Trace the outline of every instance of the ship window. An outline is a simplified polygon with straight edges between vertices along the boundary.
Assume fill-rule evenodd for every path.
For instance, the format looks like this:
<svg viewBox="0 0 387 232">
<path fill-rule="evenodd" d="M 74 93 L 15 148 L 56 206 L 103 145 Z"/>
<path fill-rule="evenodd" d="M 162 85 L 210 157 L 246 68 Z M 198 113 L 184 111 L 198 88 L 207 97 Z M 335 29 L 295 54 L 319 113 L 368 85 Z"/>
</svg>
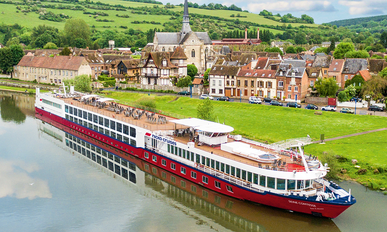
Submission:
<svg viewBox="0 0 387 232">
<path fill-rule="evenodd" d="M 248 179 L 246 179 L 250 182 L 252 182 L 252 173 L 250 172 L 248 172 Z"/>
<path fill-rule="evenodd" d="M 221 163 L 221 171 L 224 172 L 224 163 Z"/>
<path fill-rule="evenodd" d="M 206 166 L 210 166 L 210 159 L 208 158 L 206 158 Z"/>
<path fill-rule="evenodd" d="M 181 187 L 186 188 L 186 182 L 182 180 L 181 181 L 181 185 L 180 183 Z"/>
<path fill-rule="evenodd" d="M 281 190 L 285 190 L 285 179 L 277 179 L 277 188 L 275 189 Z"/>
<path fill-rule="evenodd" d="M 253 184 L 254 182 L 254 184 L 258 184 L 258 174 L 254 174 Z"/>
<path fill-rule="evenodd" d="M 190 157 L 190 152 L 188 151 L 186 151 L 186 157 L 189 161 Z"/>
<path fill-rule="evenodd" d="M 241 176 L 240 170 L 238 167 L 236 170 L 236 177 L 240 178 Z"/>
<path fill-rule="evenodd" d="M 129 138 L 124 136 L 123 139 L 124 137 L 124 142 L 128 144 L 129 144 Z"/>
<path fill-rule="evenodd" d="M 78 114 L 78 112 L 76 108 L 74 108 L 74 115 L 77 116 Z"/>
<path fill-rule="evenodd" d="M 82 118 L 82 113 L 83 111 L 82 110 L 78 110 L 78 117 Z"/>
<path fill-rule="evenodd" d="M 215 169 L 213 168 L 215 168 L 215 164 L 214 160 L 211 159 L 211 168 Z"/>
<path fill-rule="evenodd" d="M 108 154 L 108 158 L 111 160 L 113 160 L 113 155 L 109 153 Z"/>
<path fill-rule="evenodd" d="M 115 130 L 115 122 L 114 121 L 110 121 L 110 128 L 113 130 Z"/>
<path fill-rule="evenodd" d="M 208 177 L 204 176 L 202 176 L 202 182 L 208 184 Z"/>
<path fill-rule="evenodd" d="M 107 157 L 107 152 L 106 151 L 102 151 L 102 155 L 106 157 Z"/>
<path fill-rule="evenodd" d="M 164 172 L 162 172 L 162 178 L 166 179 L 166 173 Z"/>
<path fill-rule="evenodd" d="M 129 135 L 129 129 L 127 125 L 123 125 L 123 133 L 127 135 Z"/>
<path fill-rule="evenodd" d="M 71 107 L 69 107 L 69 113 L 72 114 L 73 114 L 73 108 Z"/>
<path fill-rule="evenodd" d="M 171 176 L 171 180 L 174 184 L 176 182 L 176 178 L 173 176 Z"/>
<path fill-rule="evenodd" d="M 220 164 L 217 160 L 216 163 L 216 170 L 219 170 L 221 168 L 219 166 Z"/>
<path fill-rule="evenodd" d="M 152 157 L 152 160 L 155 162 L 157 162 L 157 158 L 154 154 Z"/>
<path fill-rule="evenodd" d="M 102 127 L 99 127 L 99 132 L 103 134 L 104 130 Z M 81 121 L 81 120 L 80 119 L 80 121 Z"/>
<path fill-rule="evenodd" d="M 106 132 L 104 133 L 105 135 L 110 136 L 110 131 L 107 129 L 103 130 Z"/>
<path fill-rule="evenodd" d="M 97 163 L 100 164 L 101 164 L 101 156 L 98 156 L 97 154 Z"/>
<path fill-rule="evenodd" d="M 234 176 L 235 176 L 235 167 L 231 166 L 231 175 Z"/>
<path fill-rule="evenodd" d="M 132 137 L 136 137 L 136 129 L 132 127 L 130 127 L 130 136 Z"/>
<path fill-rule="evenodd" d="M 186 168 L 182 167 L 181 168 L 181 172 L 182 174 L 186 174 Z"/>
<path fill-rule="evenodd" d="M 179 155 L 181 158 L 182 154 L 182 150 L 183 149 L 179 148 Z"/>
<path fill-rule="evenodd" d="M 149 153 L 148 152 L 144 152 L 144 156 L 145 158 L 149 158 Z"/>
<path fill-rule="evenodd" d="M 107 167 L 107 160 L 104 158 L 102 158 L 102 163 L 105 168 Z"/>
<path fill-rule="evenodd" d="M 105 118 L 104 121 L 104 126 L 108 128 L 109 128 L 109 119 Z"/>
<path fill-rule="evenodd" d="M 166 160 L 162 159 L 162 165 L 165 166 L 166 166 Z"/>
<path fill-rule="evenodd" d="M 208 194 L 209 195 L 207 191 L 203 190 L 202 189 L 202 193 L 203 197 L 208 198 Z"/>
<path fill-rule="evenodd" d="M 98 126 L 94 125 L 93 129 L 96 131 L 99 131 L 98 128 L 99 130 Z"/>
<path fill-rule="evenodd" d="M 115 156 L 114 157 L 114 161 L 118 163 L 120 163 L 120 161 L 121 161 L 119 157 Z"/>
<path fill-rule="evenodd" d="M 245 180 L 246 180 L 246 171 L 244 170 L 242 170 L 242 179 Z"/>
<path fill-rule="evenodd" d="M 134 171 L 136 171 L 136 165 L 132 163 L 129 163 L 129 168 Z"/>
<path fill-rule="evenodd" d="M 194 154 L 195 153 L 191 152 L 190 160 L 193 162 L 194 162 Z"/>
<path fill-rule="evenodd" d="M 136 175 L 134 173 L 130 172 L 129 173 L 129 181 L 133 182 L 131 183 L 136 183 Z"/>
<path fill-rule="evenodd" d="M 103 126 L 103 119 L 100 115 L 99 118 L 99 125 Z"/>
<path fill-rule="evenodd" d="M 87 120 L 87 112 L 83 111 L 83 119 Z"/>
<path fill-rule="evenodd" d="M 69 108 L 66 104 L 65 108 L 65 112 L 68 113 L 69 112 Z"/>
<path fill-rule="evenodd" d="M 98 124 L 98 116 L 97 115 L 93 115 L 93 122 L 97 124 Z"/>
<path fill-rule="evenodd" d="M 310 185 L 310 180 L 306 180 L 305 183 L 305 188 L 308 188 Z"/>
<path fill-rule="evenodd" d="M 88 113 L 88 120 L 91 121 L 92 121 L 92 114 L 90 113 Z"/>
<path fill-rule="evenodd" d="M 229 192 L 233 192 L 233 190 L 231 186 L 226 185 L 226 187 Z"/>
<path fill-rule="evenodd" d="M 196 154 L 196 163 L 200 163 L 200 155 L 198 154 Z"/>
<path fill-rule="evenodd" d="M 122 141 L 122 135 L 118 134 L 117 135 L 117 139 L 120 141 Z"/>
<path fill-rule="evenodd" d="M 69 119 L 69 115 L 67 113 L 66 116 L 65 116 L 68 121 Z"/>
<path fill-rule="evenodd" d="M 275 178 L 271 177 L 267 177 L 267 187 L 269 188 L 273 188 L 274 190 L 275 186 Z"/>
<path fill-rule="evenodd" d="M 183 151 L 183 158 L 186 158 L 186 152 L 183 148 L 182 153 Z"/>
<path fill-rule="evenodd" d="M 167 146 L 168 152 L 170 152 L 171 145 L 169 143 Z"/>
<path fill-rule="evenodd" d="M 74 121 L 73 116 L 70 116 L 70 121 Z"/>
<path fill-rule="evenodd" d="M 196 172 L 191 171 L 191 177 L 195 179 L 197 178 L 197 176 Z"/>
<path fill-rule="evenodd" d="M 259 183 L 260 185 L 265 187 L 266 185 L 266 176 L 260 176 L 259 180 L 261 181 Z"/>
<path fill-rule="evenodd" d="M 112 162 L 110 161 L 108 161 L 108 167 L 110 170 L 114 172 L 114 166 Z"/>
<path fill-rule="evenodd" d="M 136 146 L 136 140 L 131 139 L 130 141 L 130 145 L 134 146 L 135 148 Z"/>
<path fill-rule="evenodd" d="M 201 164 L 205 165 L 205 163 L 206 157 L 202 156 L 202 160 Z"/>
<path fill-rule="evenodd" d="M 122 177 L 126 179 L 128 179 L 128 171 L 126 169 L 122 168 Z"/>
<path fill-rule="evenodd" d="M 217 181 L 215 181 L 215 187 L 219 188 L 220 190 L 221 186 L 221 183 Z"/>
<path fill-rule="evenodd" d="M 78 124 L 79 124 L 78 121 L 78 119 L 74 117 L 74 122 Z"/>
<path fill-rule="evenodd" d="M 287 180 L 287 189 L 290 190 L 295 190 L 295 180 Z"/>
<path fill-rule="evenodd" d="M 230 166 L 226 164 L 226 173 L 229 174 L 230 174 Z"/>
<path fill-rule="evenodd" d="M 303 189 L 303 180 L 297 180 L 297 191 L 299 189 Z"/>
<path fill-rule="evenodd" d="M 117 123 L 117 130 L 118 132 L 122 132 L 122 124 L 121 123 Z"/>
<path fill-rule="evenodd" d="M 127 163 L 128 162 L 122 159 L 121 162 L 122 165 L 126 167 L 128 166 Z"/>
<path fill-rule="evenodd" d="M 90 123 L 88 123 L 88 128 L 92 129 L 93 127 L 94 126 Z"/>
<path fill-rule="evenodd" d="M 176 170 L 176 165 L 173 163 L 171 163 L 171 168 L 172 170 Z"/>
</svg>

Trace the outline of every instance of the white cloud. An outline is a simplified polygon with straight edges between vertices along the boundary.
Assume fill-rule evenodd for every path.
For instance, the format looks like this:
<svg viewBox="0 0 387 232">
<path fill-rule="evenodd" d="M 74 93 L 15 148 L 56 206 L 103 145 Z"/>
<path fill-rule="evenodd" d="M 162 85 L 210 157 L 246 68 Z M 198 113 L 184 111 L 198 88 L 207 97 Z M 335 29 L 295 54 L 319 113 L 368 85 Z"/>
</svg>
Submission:
<svg viewBox="0 0 387 232">
<path fill-rule="evenodd" d="M 386 1 L 384 0 L 359 0 L 355 1 L 345 0 L 341 0 L 343 1 L 339 1 L 339 4 L 349 7 L 348 12 L 349 10 L 349 14 L 353 15 L 372 14 L 381 14 L 385 8 Z"/>
<path fill-rule="evenodd" d="M 264 2 L 250 3 L 247 8 L 249 11 L 257 13 L 263 10 L 265 10 L 277 12 L 281 12 L 314 11 L 335 11 L 335 9 L 333 5 L 332 5 L 330 1 L 314 1 L 305 0 L 301 1 L 272 1 L 270 2 L 266 1 Z"/>
</svg>

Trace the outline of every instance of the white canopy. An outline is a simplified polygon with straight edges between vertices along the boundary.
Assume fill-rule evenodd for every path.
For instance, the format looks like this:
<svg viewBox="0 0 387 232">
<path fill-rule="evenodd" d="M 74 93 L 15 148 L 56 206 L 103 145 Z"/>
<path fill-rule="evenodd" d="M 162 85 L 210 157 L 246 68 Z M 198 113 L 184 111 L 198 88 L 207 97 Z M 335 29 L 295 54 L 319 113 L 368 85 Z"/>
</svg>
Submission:
<svg viewBox="0 0 387 232">
<path fill-rule="evenodd" d="M 87 99 L 93 97 L 101 97 L 98 95 L 85 95 L 80 98 L 82 99 Z"/>
<path fill-rule="evenodd" d="M 229 133 L 233 131 L 234 129 L 233 127 L 222 124 L 204 120 L 196 118 L 190 118 L 186 119 L 182 119 L 170 120 L 170 122 L 194 128 L 194 129 L 199 130 L 206 132 L 217 133 Z"/>
<path fill-rule="evenodd" d="M 100 102 L 111 101 L 113 101 L 116 99 L 109 98 L 101 98 L 96 101 Z"/>
</svg>

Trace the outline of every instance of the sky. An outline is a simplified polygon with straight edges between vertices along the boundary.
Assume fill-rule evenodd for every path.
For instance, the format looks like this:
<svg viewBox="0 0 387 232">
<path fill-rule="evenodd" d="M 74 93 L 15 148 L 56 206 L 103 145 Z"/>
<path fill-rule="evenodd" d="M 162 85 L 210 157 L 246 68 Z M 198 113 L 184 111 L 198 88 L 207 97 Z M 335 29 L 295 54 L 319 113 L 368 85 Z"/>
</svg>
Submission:
<svg viewBox="0 0 387 232">
<path fill-rule="evenodd" d="M 303 14 L 306 14 L 314 18 L 315 22 L 319 24 L 326 23 L 336 20 L 381 15 L 387 14 L 387 0 L 248 0 L 250 1 L 242 0 L 188 0 L 189 2 L 198 3 L 199 5 L 211 3 L 219 3 L 225 5 L 229 5 L 234 4 L 239 7 L 252 13 L 258 13 L 264 9 L 276 14 L 278 13 L 282 15 L 289 13 L 295 16 L 299 17 Z M 160 0 L 165 4 L 167 3 L 176 4 L 184 3 L 184 0 Z"/>
</svg>

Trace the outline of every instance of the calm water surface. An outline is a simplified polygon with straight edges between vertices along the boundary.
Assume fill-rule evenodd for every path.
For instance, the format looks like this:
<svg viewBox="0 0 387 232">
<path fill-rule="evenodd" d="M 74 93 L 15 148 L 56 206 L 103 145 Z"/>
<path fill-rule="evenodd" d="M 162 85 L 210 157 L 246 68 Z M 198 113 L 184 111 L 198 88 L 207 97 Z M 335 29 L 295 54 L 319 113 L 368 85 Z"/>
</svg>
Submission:
<svg viewBox="0 0 387 232">
<path fill-rule="evenodd" d="M 34 98 L 23 95 L 0 92 L 0 231 L 385 231 L 387 227 L 387 196 L 371 191 L 356 183 L 346 182 L 340 184 L 346 189 L 351 188 L 358 202 L 334 220 L 314 217 L 259 205 L 254 205 L 211 192 L 193 184 L 182 181 L 177 177 L 148 165 L 142 161 L 134 158 L 129 161 L 136 165 L 136 171 L 131 171 L 137 180 L 135 184 L 118 176 L 95 162 L 70 148 L 65 142 L 71 135 L 36 118 L 34 112 Z"/>
</svg>

